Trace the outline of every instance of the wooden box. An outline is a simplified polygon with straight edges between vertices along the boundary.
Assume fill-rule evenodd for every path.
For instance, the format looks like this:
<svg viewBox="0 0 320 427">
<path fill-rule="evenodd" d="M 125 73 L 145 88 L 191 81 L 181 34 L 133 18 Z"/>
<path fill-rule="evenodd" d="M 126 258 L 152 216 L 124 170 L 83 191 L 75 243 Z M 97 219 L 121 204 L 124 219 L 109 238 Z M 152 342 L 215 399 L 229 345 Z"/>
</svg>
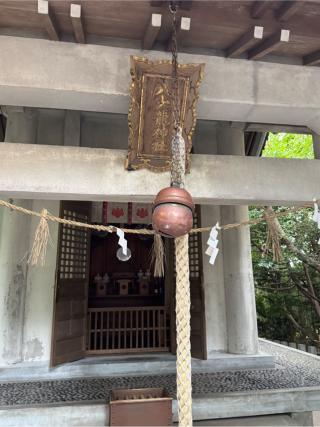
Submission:
<svg viewBox="0 0 320 427">
<path fill-rule="evenodd" d="M 106 296 L 107 292 L 107 283 L 102 281 L 98 281 L 96 284 L 96 296 L 101 297 L 102 297 Z"/>
<path fill-rule="evenodd" d="M 164 388 L 146 388 L 144 389 L 125 389 L 113 390 L 111 394 L 110 405 L 110 426 L 168 426 L 172 425 L 172 400 Z"/>
<path fill-rule="evenodd" d="M 139 280 L 139 294 L 144 296 L 149 295 L 149 280 L 147 279 L 143 279 L 143 278 Z"/>
<path fill-rule="evenodd" d="M 119 294 L 122 295 L 128 295 L 129 289 L 129 285 L 131 281 L 132 280 L 124 279 L 120 279 L 118 280 L 119 286 Z"/>
</svg>

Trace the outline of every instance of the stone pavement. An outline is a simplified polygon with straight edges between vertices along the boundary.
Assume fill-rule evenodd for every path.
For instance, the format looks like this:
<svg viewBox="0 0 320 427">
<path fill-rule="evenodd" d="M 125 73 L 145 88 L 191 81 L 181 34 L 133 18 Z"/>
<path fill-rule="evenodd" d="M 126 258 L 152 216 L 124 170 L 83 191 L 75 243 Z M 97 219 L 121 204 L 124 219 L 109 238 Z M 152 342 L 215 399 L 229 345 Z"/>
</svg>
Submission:
<svg viewBox="0 0 320 427">
<path fill-rule="evenodd" d="M 193 373 L 193 395 L 208 397 L 214 393 L 218 393 L 263 390 L 294 389 L 306 387 L 320 387 L 320 358 L 289 348 L 264 341 L 260 341 L 261 351 L 267 353 L 276 355 L 276 369 L 265 369 L 200 373 Z M 157 375 L 153 373 L 148 375 L 132 376 L 128 377 L 124 376 L 114 377 L 43 381 L 0 382 L 0 408 L 82 402 L 105 402 L 109 399 L 111 390 L 117 388 L 165 387 L 171 396 L 175 397 L 175 374 Z"/>
</svg>

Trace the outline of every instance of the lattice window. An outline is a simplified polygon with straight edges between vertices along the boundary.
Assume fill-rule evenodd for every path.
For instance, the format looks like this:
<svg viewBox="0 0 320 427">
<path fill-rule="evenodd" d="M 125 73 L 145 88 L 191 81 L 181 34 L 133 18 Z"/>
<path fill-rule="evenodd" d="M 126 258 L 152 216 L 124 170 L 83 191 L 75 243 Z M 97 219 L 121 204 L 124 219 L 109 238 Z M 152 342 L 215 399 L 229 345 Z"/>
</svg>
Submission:
<svg viewBox="0 0 320 427">
<path fill-rule="evenodd" d="M 190 278 L 201 278 L 200 252 L 202 248 L 201 247 L 201 241 L 198 233 L 190 233 L 189 236 L 189 262 Z M 196 208 L 194 215 L 193 222 L 193 228 L 196 228 L 200 226 L 199 222 L 199 216 Z"/>
<path fill-rule="evenodd" d="M 202 249 L 201 244 L 201 237 L 200 233 L 190 233 L 189 236 L 189 275 L 191 279 L 200 279 L 202 274 L 201 253 Z M 197 228 L 201 226 L 200 221 L 198 207 L 196 207 L 193 220 L 193 228 Z M 175 264 L 175 254 L 174 252 L 174 266 Z M 176 275 L 176 272 L 173 274 Z"/>
<path fill-rule="evenodd" d="M 59 271 L 60 279 L 86 279 L 88 242 L 88 230 L 66 225 L 62 225 L 61 236 L 61 243 L 60 266 Z M 69 210 L 63 210 L 63 218 L 70 220 L 82 222 L 88 222 L 88 216 Z"/>
</svg>

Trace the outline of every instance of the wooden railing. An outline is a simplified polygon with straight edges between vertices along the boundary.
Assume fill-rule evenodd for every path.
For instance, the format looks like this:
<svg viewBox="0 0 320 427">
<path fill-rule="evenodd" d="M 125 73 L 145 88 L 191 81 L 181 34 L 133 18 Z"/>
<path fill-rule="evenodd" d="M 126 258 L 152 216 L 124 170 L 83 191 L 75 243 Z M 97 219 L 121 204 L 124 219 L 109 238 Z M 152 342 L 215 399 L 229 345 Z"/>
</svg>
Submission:
<svg viewBox="0 0 320 427">
<path fill-rule="evenodd" d="M 169 345 L 170 339 L 169 335 L 170 329 L 169 319 L 165 307 L 132 307 L 128 308 L 92 308 L 88 309 L 88 331 L 87 354 L 94 354 L 146 352 L 169 351 Z"/>
</svg>

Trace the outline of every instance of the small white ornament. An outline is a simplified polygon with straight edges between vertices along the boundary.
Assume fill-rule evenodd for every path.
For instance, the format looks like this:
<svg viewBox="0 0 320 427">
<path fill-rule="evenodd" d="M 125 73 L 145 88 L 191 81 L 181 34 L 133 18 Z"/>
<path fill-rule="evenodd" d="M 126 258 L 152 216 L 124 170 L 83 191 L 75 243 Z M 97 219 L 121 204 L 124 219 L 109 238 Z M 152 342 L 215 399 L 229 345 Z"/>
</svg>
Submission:
<svg viewBox="0 0 320 427">
<path fill-rule="evenodd" d="M 119 239 L 118 243 L 120 247 L 121 246 L 123 254 L 127 256 L 127 241 L 124 236 L 124 232 L 120 229 L 118 227 L 116 232 L 119 238 Z"/>
<path fill-rule="evenodd" d="M 214 265 L 217 256 L 219 251 L 218 244 L 219 243 L 218 238 L 218 230 L 220 230 L 219 224 L 218 223 L 211 229 L 210 233 L 208 241 L 207 240 L 208 247 L 205 253 L 210 257 L 209 262 L 212 265 Z"/>
</svg>

